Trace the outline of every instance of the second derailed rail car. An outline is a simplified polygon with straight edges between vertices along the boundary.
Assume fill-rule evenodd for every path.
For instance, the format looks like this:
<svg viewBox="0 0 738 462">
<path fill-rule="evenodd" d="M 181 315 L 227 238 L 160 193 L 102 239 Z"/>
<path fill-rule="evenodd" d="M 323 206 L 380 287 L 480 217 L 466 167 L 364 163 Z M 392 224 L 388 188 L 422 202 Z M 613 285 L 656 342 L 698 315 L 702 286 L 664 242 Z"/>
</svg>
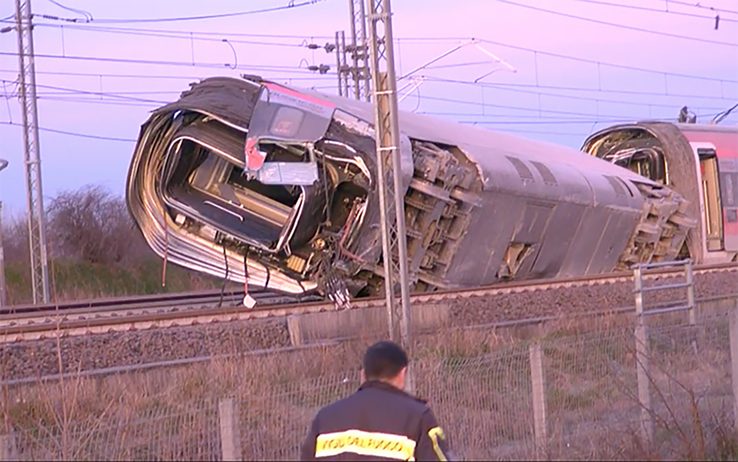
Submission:
<svg viewBox="0 0 738 462">
<path fill-rule="evenodd" d="M 129 171 L 127 193 L 129 208 L 151 249 L 171 262 L 222 278 L 289 293 L 319 291 L 337 300 L 383 292 L 382 258 L 377 191 L 377 175 L 373 108 L 370 104 L 307 90 L 295 89 L 253 77 L 244 79 L 217 77 L 194 84 L 177 101 L 157 109 L 143 125 Z M 637 263 L 677 258 L 684 247 L 687 232 L 696 225 L 685 213 L 689 204 L 669 187 L 577 150 L 405 112 L 400 114 L 402 191 L 405 205 L 409 270 L 414 292 L 477 286 L 508 280 L 557 278 L 605 273 Z"/>
</svg>

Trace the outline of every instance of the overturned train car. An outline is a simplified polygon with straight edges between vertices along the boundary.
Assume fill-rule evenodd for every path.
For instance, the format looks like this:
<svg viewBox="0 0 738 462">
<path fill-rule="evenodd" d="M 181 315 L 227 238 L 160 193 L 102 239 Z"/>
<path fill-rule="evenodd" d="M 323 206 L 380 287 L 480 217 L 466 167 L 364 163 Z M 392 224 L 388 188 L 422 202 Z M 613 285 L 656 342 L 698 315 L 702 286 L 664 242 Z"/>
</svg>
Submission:
<svg viewBox="0 0 738 462">
<path fill-rule="evenodd" d="M 690 202 L 685 210 L 686 215 L 698 224 L 689 231 L 686 245 L 680 255 L 701 263 L 735 262 L 738 258 L 738 127 L 709 124 L 676 123 L 645 121 L 636 123 L 615 125 L 593 134 L 586 140 L 582 149 L 589 154 L 631 170 L 673 190 Z"/>
<path fill-rule="evenodd" d="M 369 295 L 382 292 L 382 263 L 377 186 L 377 177 L 372 105 L 356 101 L 287 87 L 259 79 L 210 78 L 193 85 L 175 102 L 155 110 L 141 130 L 128 175 L 127 198 L 130 211 L 152 250 L 173 263 L 222 278 L 295 294 L 318 291 L 332 297 Z M 410 277 L 415 291 L 470 287 L 513 279 L 556 278 L 609 272 L 636 263 L 676 258 L 695 223 L 684 214 L 690 204 L 670 188 L 627 169 L 571 149 L 409 113 L 400 114 L 402 192 L 405 201 Z"/>
</svg>

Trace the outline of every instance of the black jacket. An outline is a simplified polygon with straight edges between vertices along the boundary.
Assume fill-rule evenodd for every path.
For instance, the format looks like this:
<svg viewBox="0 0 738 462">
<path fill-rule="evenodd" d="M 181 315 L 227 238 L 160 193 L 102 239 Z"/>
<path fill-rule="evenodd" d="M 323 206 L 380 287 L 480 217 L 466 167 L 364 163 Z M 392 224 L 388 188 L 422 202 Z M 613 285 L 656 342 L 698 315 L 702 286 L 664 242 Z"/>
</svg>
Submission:
<svg viewBox="0 0 738 462">
<path fill-rule="evenodd" d="M 423 460 L 445 461 L 449 459 L 446 437 L 426 402 L 418 399 L 391 385 L 378 381 L 367 381 L 352 395 L 320 410 L 313 421 L 307 437 L 301 448 L 301 460 L 335 461 L 342 460 Z"/>
</svg>

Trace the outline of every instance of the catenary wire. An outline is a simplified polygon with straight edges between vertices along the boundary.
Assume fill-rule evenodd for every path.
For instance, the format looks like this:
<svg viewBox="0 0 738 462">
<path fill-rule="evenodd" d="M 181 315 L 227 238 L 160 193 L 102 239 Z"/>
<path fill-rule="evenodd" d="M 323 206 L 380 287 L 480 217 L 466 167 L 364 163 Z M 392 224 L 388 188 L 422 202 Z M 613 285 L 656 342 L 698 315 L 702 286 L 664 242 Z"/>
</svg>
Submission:
<svg viewBox="0 0 738 462">
<path fill-rule="evenodd" d="M 195 16 L 188 16 L 161 18 L 100 18 L 92 20 L 94 23 L 105 24 L 153 23 L 160 23 L 216 19 L 223 18 L 236 17 L 275 12 L 299 8 L 316 4 L 324 0 L 308 0 L 299 3 L 291 2 L 286 5 L 245 11 Z"/>
<path fill-rule="evenodd" d="M 724 79 L 695 74 L 672 72 L 636 66 L 613 63 L 592 59 L 534 49 L 500 41 L 483 38 L 478 38 L 479 41 L 490 44 L 528 52 L 540 55 L 582 62 L 604 66 L 669 76 L 736 83 L 738 80 Z M 213 33 L 182 31 L 170 31 L 158 29 L 136 29 L 108 28 L 121 33 L 125 31 L 134 35 L 140 32 L 147 32 L 165 34 L 184 34 L 180 37 L 188 40 L 197 35 L 210 34 L 220 37 L 229 36 L 238 36 L 281 38 L 293 38 L 314 39 L 319 37 L 266 34 L 242 34 L 229 32 Z M 440 40 L 447 41 L 462 41 L 474 39 L 469 37 L 402 37 L 394 40 L 398 43 L 418 41 L 423 42 Z M 271 42 L 261 42 L 258 44 L 279 46 L 283 44 Z M 78 27 L 84 29 L 90 26 L 81 25 L 70 25 L 65 27 Z M 62 27 L 54 24 L 41 24 L 37 26 L 45 26 Z M 289 46 L 303 47 L 303 44 L 289 44 Z M 104 27 L 90 30 L 103 31 Z M 222 41 L 222 39 L 213 39 L 217 41 Z M 331 38 L 325 36 L 321 38 Z"/>
<path fill-rule="evenodd" d="M 501 3 L 532 10 L 583 21 L 624 29 L 646 33 L 674 38 L 704 43 L 733 47 L 738 47 L 738 43 L 729 42 L 707 39 L 654 30 L 624 24 L 614 23 L 606 21 L 572 14 L 525 4 L 509 0 L 494 0 Z"/>
<path fill-rule="evenodd" d="M 103 136 L 63 130 L 45 127 L 39 127 L 40 132 L 41 131 L 65 135 L 98 140 L 112 141 L 125 142 L 136 142 L 136 139 L 127 138 Z M 23 127 L 23 124 L 7 121 L 0 121 L 0 124 L 9 126 L 18 127 Z"/>
<path fill-rule="evenodd" d="M 635 5 L 631 5 L 600 0 L 569 0 L 596 5 L 608 6 L 639 11 L 669 14 L 704 19 L 714 20 L 714 16 L 705 15 L 685 12 L 661 9 L 650 7 Z M 720 17 L 720 22 L 738 22 L 738 19 Z M 719 9 L 714 9 L 715 13 L 722 12 L 730 13 L 730 11 Z"/>
</svg>

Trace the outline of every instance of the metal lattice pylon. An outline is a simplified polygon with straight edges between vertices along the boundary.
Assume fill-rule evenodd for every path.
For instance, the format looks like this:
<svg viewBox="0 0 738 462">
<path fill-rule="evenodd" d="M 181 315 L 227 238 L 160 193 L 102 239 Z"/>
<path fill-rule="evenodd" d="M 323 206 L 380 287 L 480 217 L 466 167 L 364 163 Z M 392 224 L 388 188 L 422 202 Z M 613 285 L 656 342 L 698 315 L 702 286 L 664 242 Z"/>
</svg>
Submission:
<svg viewBox="0 0 738 462">
<path fill-rule="evenodd" d="M 369 58 L 367 47 L 366 15 L 363 0 L 349 0 L 350 13 L 351 19 L 351 53 L 353 65 L 351 69 L 351 72 L 354 83 L 354 99 L 363 100 L 369 101 L 371 97 L 370 88 Z"/>
<path fill-rule="evenodd" d="M 375 119 L 377 158 L 377 179 L 382 227 L 382 234 L 385 290 L 390 337 L 407 348 L 410 343 L 410 310 L 408 264 L 405 225 L 404 204 L 400 173 L 400 138 L 393 49 L 390 0 L 367 0 L 367 21 L 371 54 L 371 67 L 375 113 Z M 399 288 L 400 298 L 396 297 Z"/>
<path fill-rule="evenodd" d="M 31 6 L 30 0 L 16 0 L 16 22 L 18 41 L 19 69 L 19 91 L 22 108 L 24 151 L 24 159 L 26 175 L 28 226 L 33 297 L 34 303 L 49 302 L 50 293 L 48 270 L 47 245 L 45 227 L 45 216 L 43 203 L 37 107 Z"/>
</svg>

